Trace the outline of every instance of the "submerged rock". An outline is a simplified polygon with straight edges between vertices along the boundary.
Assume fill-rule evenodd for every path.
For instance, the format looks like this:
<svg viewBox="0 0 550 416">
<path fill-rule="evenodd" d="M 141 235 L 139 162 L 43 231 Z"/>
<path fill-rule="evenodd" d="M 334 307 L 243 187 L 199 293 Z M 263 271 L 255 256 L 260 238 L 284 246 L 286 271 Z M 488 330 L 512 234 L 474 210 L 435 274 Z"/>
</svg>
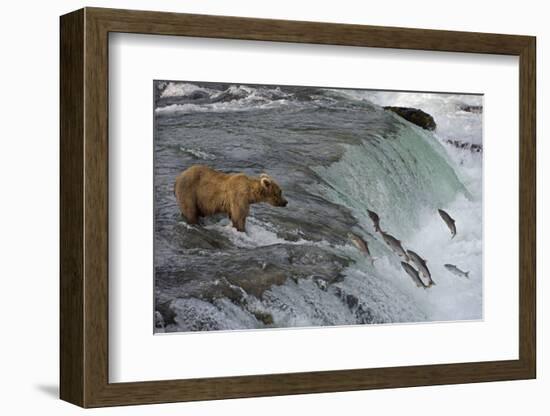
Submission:
<svg viewBox="0 0 550 416">
<path fill-rule="evenodd" d="M 384 109 L 391 111 L 395 113 L 410 122 L 424 129 L 432 131 L 436 129 L 436 124 L 434 118 L 429 114 L 419 109 L 406 107 L 385 106 Z"/>
</svg>

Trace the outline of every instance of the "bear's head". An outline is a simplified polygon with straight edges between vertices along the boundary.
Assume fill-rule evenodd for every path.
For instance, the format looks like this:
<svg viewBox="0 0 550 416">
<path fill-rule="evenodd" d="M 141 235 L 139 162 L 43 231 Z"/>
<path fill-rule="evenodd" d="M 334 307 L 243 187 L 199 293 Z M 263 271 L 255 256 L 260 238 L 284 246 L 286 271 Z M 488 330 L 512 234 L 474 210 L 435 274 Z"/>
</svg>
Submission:
<svg viewBox="0 0 550 416">
<path fill-rule="evenodd" d="M 261 174 L 260 178 L 262 201 L 270 204 L 274 206 L 282 207 L 286 206 L 288 202 L 282 195 L 281 189 L 277 183 L 270 177 L 266 174 Z"/>
</svg>

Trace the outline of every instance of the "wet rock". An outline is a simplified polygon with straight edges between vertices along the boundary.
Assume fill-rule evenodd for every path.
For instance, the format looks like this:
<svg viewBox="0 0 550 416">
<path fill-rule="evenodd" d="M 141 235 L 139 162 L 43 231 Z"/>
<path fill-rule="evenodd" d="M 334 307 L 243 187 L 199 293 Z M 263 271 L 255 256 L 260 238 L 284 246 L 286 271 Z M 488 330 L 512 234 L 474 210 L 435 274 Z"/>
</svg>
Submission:
<svg viewBox="0 0 550 416">
<path fill-rule="evenodd" d="M 458 108 L 463 111 L 472 113 L 481 114 L 483 110 L 483 107 L 479 105 L 462 105 Z"/>
<path fill-rule="evenodd" d="M 163 328 L 167 326 L 167 325 L 171 325 L 176 324 L 175 317 L 176 319 L 176 313 L 171 307 L 171 301 L 161 302 L 155 301 L 155 328 Z"/>
<path fill-rule="evenodd" d="M 270 313 L 258 311 L 253 311 L 255 312 L 252 312 L 256 319 L 261 322 L 265 325 L 273 325 L 274 321 L 273 317 Z"/>
<path fill-rule="evenodd" d="M 356 311 L 356 315 L 357 321 L 360 324 L 365 324 L 382 323 L 385 321 L 381 320 L 377 321 L 375 318 L 371 308 L 363 306 L 364 305 L 359 305 Z"/>
<path fill-rule="evenodd" d="M 201 224 L 193 226 L 186 224 L 182 218 L 180 221 L 176 223 L 170 235 L 172 243 L 183 249 L 194 249 L 198 248 L 220 250 L 231 247 L 231 243 L 228 238 L 216 230 L 208 230 Z"/>
<path fill-rule="evenodd" d="M 155 311 L 155 316 L 154 314 L 155 322 L 155 328 L 158 329 L 163 329 L 165 328 L 165 324 L 164 319 L 162 315 L 159 311 Z"/>
<path fill-rule="evenodd" d="M 481 153 L 483 149 L 482 145 L 465 142 L 457 140 L 453 140 L 449 139 L 445 141 L 447 142 L 446 143 L 450 144 L 457 148 L 470 151 L 473 153 Z"/>
<path fill-rule="evenodd" d="M 338 273 L 334 275 L 325 275 L 317 274 L 310 276 L 313 282 L 323 291 L 327 291 L 329 286 L 336 283 L 344 281 L 344 275 Z"/>
<path fill-rule="evenodd" d="M 209 96 L 207 92 L 199 90 L 195 91 L 193 91 L 189 96 L 188 94 L 188 99 L 192 100 L 207 99 L 209 98 Z"/>
<path fill-rule="evenodd" d="M 334 292 L 337 297 L 355 314 L 357 324 L 366 324 L 381 323 L 386 322 L 382 316 L 377 316 L 371 308 L 363 303 L 361 301 L 356 295 L 347 293 L 340 287 L 334 287 Z"/>
<path fill-rule="evenodd" d="M 283 271 L 274 267 L 273 269 L 267 269 L 262 271 L 255 269 L 250 269 L 242 272 L 244 273 L 237 274 L 227 277 L 227 279 L 230 283 L 243 289 L 246 293 L 254 296 L 260 299 L 265 291 L 274 286 L 279 286 L 285 283 L 287 276 Z"/>
<path fill-rule="evenodd" d="M 410 122 L 424 129 L 432 131 L 436 129 L 436 123 L 433 117 L 429 114 L 419 109 L 406 107 L 385 106 L 384 109 L 391 111 L 395 113 Z"/>
<path fill-rule="evenodd" d="M 164 296 L 163 301 L 179 298 L 193 297 L 206 300 L 226 298 L 237 302 L 248 295 L 261 299 L 265 291 L 275 286 L 284 285 L 288 278 L 297 281 L 315 276 L 325 281 L 328 286 L 342 279 L 342 272 L 352 261 L 337 255 L 322 247 L 312 245 L 276 244 L 268 246 L 245 249 L 239 248 L 222 252 L 208 250 L 188 251 L 184 255 L 171 257 L 172 264 L 160 266 L 155 268 L 156 288 Z"/>
<path fill-rule="evenodd" d="M 358 306 L 359 302 L 359 300 L 356 296 L 349 294 L 348 293 L 345 297 L 345 301 L 348 306 L 350 309 L 354 309 Z"/>
<path fill-rule="evenodd" d="M 328 286 L 328 282 L 322 277 L 324 276 L 313 276 L 312 281 L 323 291 L 327 291 Z"/>
</svg>

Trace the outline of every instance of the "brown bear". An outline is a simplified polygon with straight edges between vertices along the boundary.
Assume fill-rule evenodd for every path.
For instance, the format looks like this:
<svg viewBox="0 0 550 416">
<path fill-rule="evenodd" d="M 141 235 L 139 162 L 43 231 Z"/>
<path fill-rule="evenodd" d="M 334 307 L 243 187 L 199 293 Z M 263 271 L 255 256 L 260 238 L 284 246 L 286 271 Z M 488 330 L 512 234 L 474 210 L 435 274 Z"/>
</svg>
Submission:
<svg viewBox="0 0 550 416">
<path fill-rule="evenodd" d="M 244 232 L 250 204 L 261 202 L 266 202 L 274 206 L 283 207 L 287 205 L 287 200 L 282 196 L 282 192 L 278 184 L 266 174 L 262 174 L 259 178 L 249 177 L 242 173 L 227 174 L 202 165 L 194 165 L 184 171 L 176 178 L 174 192 L 182 214 L 189 224 L 197 224 L 199 217 L 205 217 L 220 213 L 227 213 L 234 227 L 239 231 Z"/>
</svg>

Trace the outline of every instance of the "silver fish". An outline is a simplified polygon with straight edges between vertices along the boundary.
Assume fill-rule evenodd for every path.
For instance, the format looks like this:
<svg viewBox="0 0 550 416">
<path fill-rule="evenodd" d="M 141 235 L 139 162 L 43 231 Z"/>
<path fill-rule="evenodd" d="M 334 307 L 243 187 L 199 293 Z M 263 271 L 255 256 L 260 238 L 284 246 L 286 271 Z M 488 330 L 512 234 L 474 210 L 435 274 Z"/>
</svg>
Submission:
<svg viewBox="0 0 550 416">
<path fill-rule="evenodd" d="M 381 232 L 380 223 L 380 219 L 377 213 L 374 212 L 367 209 L 367 212 L 369 216 L 373 223 L 375 231 L 377 232 Z"/>
<path fill-rule="evenodd" d="M 467 272 L 465 272 L 460 269 L 455 265 L 451 264 L 445 264 L 444 267 L 448 270 L 454 274 L 458 276 L 469 278 L 469 271 Z"/>
<path fill-rule="evenodd" d="M 419 275 L 417 270 L 406 262 L 401 262 L 401 266 L 405 271 L 411 278 L 416 285 L 418 287 L 422 287 L 425 289 L 429 287 L 430 286 L 425 285 L 421 279 Z"/>
<path fill-rule="evenodd" d="M 400 257 L 402 257 L 406 262 L 410 261 L 410 260 L 407 254 L 403 248 L 400 240 L 397 239 L 391 235 L 382 231 L 381 230 L 381 234 L 385 242 L 392 250 L 396 254 Z"/>
<path fill-rule="evenodd" d="M 455 221 L 448 213 L 441 209 L 438 209 L 438 211 L 443 220 L 449 229 L 450 229 L 452 237 L 450 238 L 454 238 L 456 234 L 456 230 Z"/>
<path fill-rule="evenodd" d="M 408 255 L 411 260 L 418 269 L 421 274 L 428 280 L 428 286 L 436 285 L 431 276 L 431 274 L 426 264 L 428 260 L 426 260 L 421 257 L 415 252 L 411 250 L 407 250 Z"/>
<path fill-rule="evenodd" d="M 367 242 L 359 236 L 352 233 L 348 233 L 348 236 L 354 245 L 362 252 L 363 252 L 370 261 L 373 266 L 374 264 L 374 260 L 375 260 L 372 256 L 369 249 Z"/>
</svg>

